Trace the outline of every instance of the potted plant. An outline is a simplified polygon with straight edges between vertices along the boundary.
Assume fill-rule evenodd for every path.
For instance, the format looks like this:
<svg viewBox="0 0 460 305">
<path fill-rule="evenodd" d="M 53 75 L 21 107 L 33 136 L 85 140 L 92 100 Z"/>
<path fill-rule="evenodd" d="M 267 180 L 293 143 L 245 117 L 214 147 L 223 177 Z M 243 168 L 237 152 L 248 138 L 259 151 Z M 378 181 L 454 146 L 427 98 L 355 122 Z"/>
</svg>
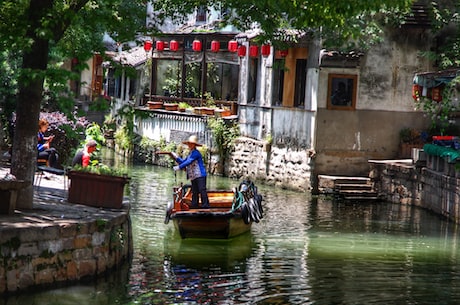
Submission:
<svg viewBox="0 0 460 305">
<path fill-rule="evenodd" d="M 202 115 L 214 115 L 215 113 L 216 105 L 212 95 L 208 92 L 204 94 L 204 96 L 206 100 L 205 107 L 202 107 L 201 112 Z"/>
<path fill-rule="evenodd" d="M 125 171 L 109 167 L 105 165 L 100 164 L 96 161 L 89 166 L 85 167 L 77 165 L 68 172 L 68 176 L 70 180 L 70 184 L 68 194 L 68 202 L 82 204 L 90 206 L 106 208 L 114 208 L 118 209 L 122 207 L 124 191 L 124 187 L 130 180 Z"/>
<path fill-rule="evenodd" d="M 412 154 L 412 149 L 415 148 L 422 148 L 424 143 L 421 132 L 415 129 L 411 128 L 404 128 L 400 130 L 399 135 L 400 139 L 399 152 L 399 157 L 404 158 L 411 158 Z"/>
<path fill-rule="evenodd" d="M 187 103 L 185 102 L 180 102 L 178 105 L 178 110 L 181 112 L 185 112 L 187 108 L 188 109 L 190 109 L 194 108 Z"/>
</svg>

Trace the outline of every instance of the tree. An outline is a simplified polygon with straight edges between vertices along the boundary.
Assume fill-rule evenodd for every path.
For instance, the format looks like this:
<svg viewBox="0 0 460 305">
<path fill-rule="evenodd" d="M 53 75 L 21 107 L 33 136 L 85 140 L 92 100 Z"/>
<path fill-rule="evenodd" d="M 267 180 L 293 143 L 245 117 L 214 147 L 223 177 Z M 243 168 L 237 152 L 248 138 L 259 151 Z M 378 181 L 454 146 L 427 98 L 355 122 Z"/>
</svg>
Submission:
<svg viewBox="0 0 460 305">
<path fill-rule="evenodd" d="M 167 16 L 181 21 L 184 12 L 192 13 L 198 6 L 211 6 L 225 8 L 235 13 L 226 15 L 226 22 L 233 24 L 240 30 L 251 29 L 256 23 L 263 31 L 259 39 L 263 41 L 270 41 L 274 44 L 282 43 L 279 30 L 286 29 L 306 30 L 316 32 L 323 39 L 323 44 L 333 44 L 337 47 L 340 43 L 351 42 L 359 43 L 368 40 L 369 36 L 362 40 L 363 34 L 367 34 L 376 37 L 380 29 L 379 21 L 389 22 L 393 20 L 398 21 L 400 17 L 407 13 L 413 0 L 386 0 L 380 1 L 358 0 L 349 1 L 337 0 L 320 1 L 316 0 L 285 1 L 275 0 L 258 0 L 254 1 L 238 0 L 213 0 L 209 1 L 201 0 L 186 0 L 182 1 L 172 0 L 156 1 L 157 17 L 161 20 Z"/>
<path fill-rule="evenodd" d="M 31 208 L 33 201 L 33 180 L 36 160 L 37 126 L 42 99 L 44 80 L 52 74 L 49 68 L 49 58 L 51 50 L 63 52 L 67 51 L 67 56 L 77 56 L 84 60 L 92 52 L 102 50 L 102 36 L 104 32 L 109 32 L 118 41 L 125 41 L 132 40 L 145 22 L 145 2 L 141 0 L 75 0 L 71 1 L 45 0 L 5 0 L 0 2 L 0 9 L 2 13 L 0 17 L 0 50 L 8 50 L 20 58 L 21 66 L 19 71 L 16 107 L 16 121 L 13 144 L 11 171 L 17 178 L 28 182 L 28 187 L 21 191 L 18 198 L 18 207 Z"/>
</svg>

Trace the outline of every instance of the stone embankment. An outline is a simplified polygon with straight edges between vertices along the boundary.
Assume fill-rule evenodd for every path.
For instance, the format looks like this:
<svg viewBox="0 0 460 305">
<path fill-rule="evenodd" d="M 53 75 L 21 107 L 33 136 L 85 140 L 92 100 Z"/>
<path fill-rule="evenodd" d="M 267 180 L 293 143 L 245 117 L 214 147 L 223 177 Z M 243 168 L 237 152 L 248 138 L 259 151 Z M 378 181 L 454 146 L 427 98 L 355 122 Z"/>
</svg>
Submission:
<svg viewBox="0 0 460 305">
<path fill-rule="evenodd" d="M 33 209 L 29 210 L 17 210 L 11 215 L 0 215 L 0 293 L 14 292 L 36 287 L 75 282 L 82 279 L 96 277 L 117 267 L 129 259 L 132 253 L 132 242 L 129 204 L 125 202 L 122 209 L 118 210 L 100 209 L 66 202 L 66 191 L 63 187 L 63 177 L 49 175 L 48 179 L 43 179 L 39 190 L 35 189 Z M 0 168 L 0 175 L 2 176 L 10 169 Z"/>
<path fill-rule="evenodd" d="M 405 160 L 387 160 L 383 161 L 373 160 L 369 160 L 370 168 L 370 176 L 379 192 L 385 199 L 391 202 L 418 206 L 432 211 L 437 214 L 444 216 L 456 223 L 460 223 L 460 195 L 458 191 L 460 188 L 460 172 L 456 170 L 456 162 L 450 162 L 448 158 L 436 156 L 423 155 L 423 151 L 418 151 L 424 157 L 415 161 L 411 159 Z"/>
<path fill-rule="evenodd" d="M 265 141 L 254 140 L 250 138 L 241 137 L 236 140 L 234 149 L 227 164 L 227 168 L 226 173 L 228 177 L 235 178 L 246 177 L 260 181 L 270 185 L 297 190 L 306 191 L 311 189 L 311 159 L 313 155 L 311 151 L 306 150 L 292 151 L 285 147 L 279 147 L 273 146 Z"/>
</svg>

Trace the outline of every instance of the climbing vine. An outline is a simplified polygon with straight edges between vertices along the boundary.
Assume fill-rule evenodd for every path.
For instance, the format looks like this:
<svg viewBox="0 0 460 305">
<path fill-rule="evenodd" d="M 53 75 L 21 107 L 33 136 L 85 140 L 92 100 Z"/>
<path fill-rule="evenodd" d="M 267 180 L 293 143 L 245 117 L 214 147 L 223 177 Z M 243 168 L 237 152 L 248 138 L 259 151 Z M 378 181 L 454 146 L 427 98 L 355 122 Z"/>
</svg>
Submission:
<svg viewBox="0 0 460 305">
<path fill-rule="evenodd" d="M 211 130 L 212 136 L 217 148 L 220 161 L 223 166 L 233 147 L 235 139 L 240 135 L 238 126 L 235 122 L 231 121 L 226 121 L 221 118 L 209 118 L 208 125 Z"/>
</svg>

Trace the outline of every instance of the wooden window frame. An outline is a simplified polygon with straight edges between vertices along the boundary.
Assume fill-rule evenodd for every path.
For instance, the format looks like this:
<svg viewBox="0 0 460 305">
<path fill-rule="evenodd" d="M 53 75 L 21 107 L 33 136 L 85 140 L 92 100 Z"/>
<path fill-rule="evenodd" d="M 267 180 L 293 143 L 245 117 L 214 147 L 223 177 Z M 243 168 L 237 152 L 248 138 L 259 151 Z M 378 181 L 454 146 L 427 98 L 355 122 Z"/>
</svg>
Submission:
<svg viewBox="0 0 460 305">
<path fill-rule="evenodd" d="M 334 110 L 355 110 L 356 106 L 357 88 L 358 76 L 351 74 L 329 74 L 328 77 L 327 105 L 327 109 Z M 334 103 L 332 98 L 333 92 L 337 87 L 340 82 L 346 82 L 349 91 L 350 86 L 352 88 L 352 92 L 348 93 L 351 95 L 350 98 L 351 100 L 345 105 L 341 105 Z"/>
</svg>

